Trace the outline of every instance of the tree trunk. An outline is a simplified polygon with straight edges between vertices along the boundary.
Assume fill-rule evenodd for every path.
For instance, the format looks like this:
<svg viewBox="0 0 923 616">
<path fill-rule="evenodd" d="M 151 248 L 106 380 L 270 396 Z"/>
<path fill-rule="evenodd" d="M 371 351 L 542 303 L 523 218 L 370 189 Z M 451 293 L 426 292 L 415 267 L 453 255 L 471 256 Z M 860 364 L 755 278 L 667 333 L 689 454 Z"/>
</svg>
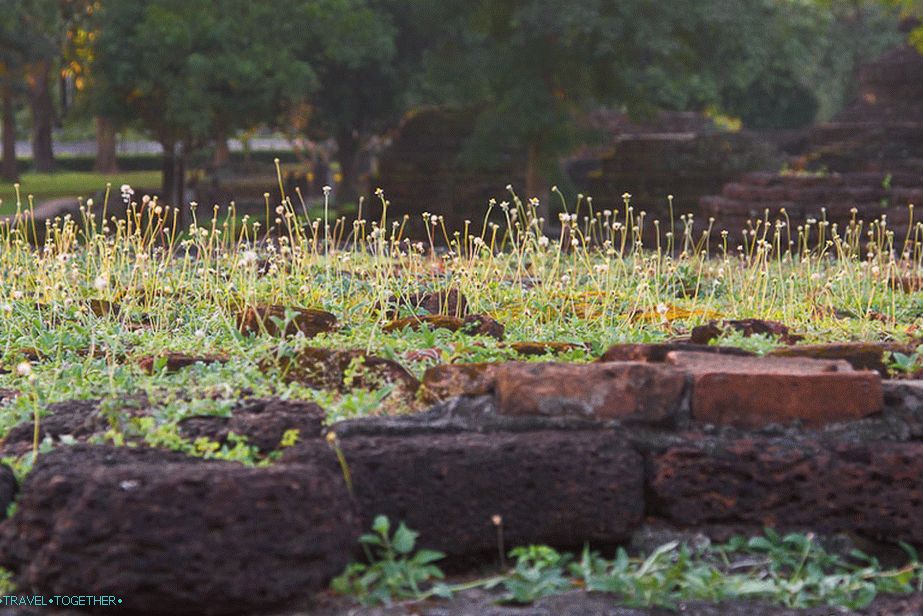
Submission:
<svg viewBox="0 0 923 616">
<path fill-rule="evenodd" d="M 344 131 L 337 135 L 337 156 L 342 177 L 338 191 L 338 200 L 343 201 L 355 199 L 361 193 L 358 184 L 358 158 L 360 142 L 358 136 L 352 131 Z"/>
<path fill-rule="evenodd" d="M 221 135 L 216 141 L 213 162 L 215 168 L 221 168 L 227 166 L 231 159 L 231 153 L 227 139 Z"/>
<path fill-rule="evenodd" d="M 185 182 L 186 160 L 186 151 L 181 145 L 174 160 L 175 164 L 174 169 L 174 190 L 175 198 L 174 202 L 176 206 L 185 209 Z"/>
<path fill-rule="evenodd" d="M 529 144 L 527 149 L 525 198 L 528 200 L 534 197 L 539 198 L 539 206 L 537 209 L 537 216 L 545 219 L 545 223 L 548 224 L 555 222 L 549 219 L 550 207 L 548 192 L 548 187 L 541 168 L 542 163 L 540 151 L 540 146 L 538 141 L 534 141 Z"/>
<path fill-rule="evenodd" d="M 11 182 L 18 181 L 18 173 L 16 155 L 16 134 L 15 115 L 14 94 L 10 75 L 8 74 L 2 79 L 2 168 L 0 172 L 4 181 Z"/>
<path fill-rule="evenodd" d="M 32 135 L 33 165 L 36 172 L 50 172 L 54 170 L 53 137 L 52 131 L 54 120 L 54 109 L 49 78 L 50 72 L 50 63 L 46 60 L 42 60 L 32 66 L 28 80 L 30 105 L 32 113 L 32 122 L 33 126 Z"/>
<path fill-rule="evenodd" d="M 162 174 L 161 197 L 165 204 L 173 205 L 174 174 L 175 162 L 175 144 L 168 142 L 161 142 L 163 153 L 161 170 Z"/>
<path fill-rule="evenodd" d="M 162 170 L 162 198 L 164 203 L 176 209 L 179 213 L 177 221 L 180 226 L 184 226 L 188 221 L 184 204 L 185 153 L 182 147 L 170 142 L 162 142 L 163 153 Z"/>
<path fill-rule="evenodd" d="M 95 118 L 96 140 L 96 156 L 94 166 L 94 172 L 105 174 L 112 174 L 118 171 L 116 148 L 117 140 L 117 130 L 114 122 L 107 118 L 98 116 Z"/>
</svg>

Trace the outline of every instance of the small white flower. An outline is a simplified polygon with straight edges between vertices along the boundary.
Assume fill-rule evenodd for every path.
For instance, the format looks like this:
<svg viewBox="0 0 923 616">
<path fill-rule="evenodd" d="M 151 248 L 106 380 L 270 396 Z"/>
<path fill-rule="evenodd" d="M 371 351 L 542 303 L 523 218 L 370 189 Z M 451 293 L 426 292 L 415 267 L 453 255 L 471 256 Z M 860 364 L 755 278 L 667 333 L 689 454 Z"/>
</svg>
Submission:
<svg viewBox="0 0 923 616">
<path fill-rule="evenodd" d="M 86 206 L 88 207 L 92 207 L 94 203 L 94 201 L 92 198 L 88 198 L 86 201 Z"/>
<path fill-rule="evenodd" d="M 16 366 L 16 372 L 19 376 L 24 377 L 29 377 L 32 373 L 32 364 L 28 361 L 23 361 Z"/>
<path fill-rule="evenodd" d="M 248 265 L 257 261 L 258 257 L 255 251 L 251 250 L 246 250 L 242 255 L 240 261 L 241 265 Z"/>
<path fill-rule="evenodd" d="M 326 185 L 322 187 L 322 188 L 324 195 L 327 196 L 331 193 L 332 189 L 332 187 L 328 185 Z"/>
<path fill-rule="evenodd" d="M 101 292 L 107 289 L 109 284 L 107 277 L 100 275 L 95 278 L 93 285 L 97 291 Z"/>
</svg>

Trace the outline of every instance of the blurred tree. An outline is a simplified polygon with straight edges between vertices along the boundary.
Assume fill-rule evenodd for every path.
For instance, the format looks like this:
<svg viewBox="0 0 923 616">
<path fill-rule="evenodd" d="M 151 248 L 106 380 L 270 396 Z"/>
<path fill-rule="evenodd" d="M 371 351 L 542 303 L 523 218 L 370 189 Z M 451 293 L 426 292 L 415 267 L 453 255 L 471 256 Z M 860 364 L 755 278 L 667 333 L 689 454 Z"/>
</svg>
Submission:
<svg viewBox="0 0 923 616">
<path fill-rule="evenodd" d="M 906 20 L 906 24 L 908 27 L 908 42 L 923 53 L 923 0 L 885 0 L 891 4 L 896 5 L 900 10 L 902 15 Z"/>
<path fill-rule="evenodd" d="M 111 174 L 118 170 L 116 147 L 119 126 L 115 120 L 99 113 L 100 107 L 106 107 L 101 102 L 107 94 L 95 85 L 93 67 L 96 40 L 99 35 L 99 21 L 96 16 L 102 5 L 101 0 L 64 0 L 62 4 L 66 25 L 63 73 L 72 80 L 75 92 L 74 104 L 68 113 L 93 118 L 96 140 L 96 153 L 94 163 L 94 170 L 100 173 Z"/>
<path fill-rule="evenodd" d="M 517 143 L 525 153 L 526 193 L 540 196 L 555 170 L 558 155 L 586 136 L 577 131 L 575 118 L 591 107 L 601 104 L 620 107 L 636 116 L 646 116 L 659 109 L 704 110 L 711 108 L 743 117 L 752 125 L 772 126 L 803 124 L 813 120 L 820 105 L 817 87 L 820 64 L 814 57 L 831 50 L 833 43 L 825 31 L 835 19 L 830 10 L 803 0 L 743 0 L 729 5 L 725 0 L 673 0 L 668 3 L 652 3 L 647 0 L 588 0 L 563 6 L 558 0 L 479 0 L 461 4 L 442 31 L 445 40 L 426 55 L 431 80 L 455 83 L 437 89 L 446 99 L 485 105 L 468 148 L 468 159 L 486 161 L 505 143 Z M 849 53 L 865 39 L 840 52 Z"/>
<path fill-rule="evenodd" d="M 395 60 L 395 27 L 386 3 L 376 3 L 365 0 L 326 0 L 294 4 L 288 7 L 290 18 L 305 26 L 309 32 L 295 44 L 295 55 L 313 68 L 319 84 L 317 91 L 310 97 L 303 129 L 314 140 L 333 138 L 336 142 L 342 175 L 338 199 L 353 198 L 359 191 L 357 173 L 360 155 L 369 138 L 393 124 L 404 109 L 400 101 L 401 79 Z"/>
<path fill-rule="evenodd" d="M 309 64 L 292 55 L 293 43 L 310 35 L 304 25 L 291 18 L 286 8 L 271 0 L 140 0 L 136 2 L 105 2 L 97 14 L 99 32 L 96 39 L 93 76 L 98 95 L 98 114 L 119 123 L 135 120 L 161 144 L 164 153 L 163 174 L 163 195 L 171 204 L 182 205 L 186 159 L 190 153 L 241 128 L 248 128 L 273 119 L 316 87 L 317 79 Z"/>
<path fill-rule="evenodd" d="M 22 79 L 22 67 L 24 60 L 22 52 L 24 45 L 21 36 L 17 11 L 11 10 L 0 10 L 0 112 L 2 116 L 2 163 L 0 167 L 0 177 L 6 181 L 16 181 L 18 177 L 16 154 L 16 141 L 17 135 L 15 118 L 17 91 Z"/>
<path fill-rule="evenodd" d="M 33 167 L 38 172 L 48 172 L 54 170 L 53 129 L 56 117 L 53 99 L 53 78 L 59 68 L 65 27 L 63 23 L 60 0 L 17 0 L 12 11 L 18 19 L 17 27 L 21 44 L 20 52 L 23 57 L 25 80 L 29 104 L 31 110 Z"/>
</svg>

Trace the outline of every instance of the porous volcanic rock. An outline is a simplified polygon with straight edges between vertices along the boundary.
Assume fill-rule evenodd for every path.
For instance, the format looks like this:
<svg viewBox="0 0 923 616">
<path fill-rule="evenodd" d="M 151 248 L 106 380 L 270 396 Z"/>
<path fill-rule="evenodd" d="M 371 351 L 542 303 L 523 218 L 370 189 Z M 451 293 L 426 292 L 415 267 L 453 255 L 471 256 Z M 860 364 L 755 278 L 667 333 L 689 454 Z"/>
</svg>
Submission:
<svg viewBox="0 0 923 616">
<path fill-rule="evenodd" d="M 591 417 L 602 420 L 617 419 L 627 422 L 655 424 L 675 424 L 681 407 L 685 384 L 685 375 L 680 371 L 664 365 L 635 362 L 618 362 L 583 364 L 511 362 L 497 366 L 495 374 L 495 392 L 500 412 L 512 415 L 569 415 Z"/>
<path fill-rule="evenodd" d="M 362 350 L 348 349 L 343 350 L 314 347 L 302 348 L 294 357 L 284 356 L 275 361 L 268 361 L 263 364 L 264 369 L 274 367 L 279 369 L 286 380 L 297 382 L 313 388 L 340 391 L 347 391 L 352 388 L 375 389 L 388 385 L 395 385 L 402 394 L 412 397 L 419 387 L 419 381 L 401 365 L 396 361 L 371 355 Z"/>
<path fill-rule="evenodd" d="M 14 500 L 18 491 L 18 484 L 11 468 L 4 464 L 0 466 L 0 518 L 5 518 L 8 507 Z"/>
<path fill-rule="evenodd" d="M 243 333 L 261 334 L 264 330 L 268 335 L 276 337 L 296 335 L 299 331 L 307 337 L 311 338 L 321 333 L 334 331 L 337 327 L 337 320 L 335 315 L 326 311 L 316 309 L 288 307 L 280 305 L 258 305 L 245 307 L 238 315 L 237 322 L 239 330 Z M 287 310 L 295 313 L 293 317 L 289 322 L 285 323 L 285 315 Z M 277 319 L 285 324 L 284 330 L 280 329 Z"/>
<path fill-rule="evenodd" d="M 788 326 L 780 322 L 768 320 L 749 318 L 751 319 L 725 320 L 721 322 L 711 321 L 704 325 L 694 327 L 691 332 L 690 339 L 693 344 L 707 345 L 713 340 L 719 338 L 728 329 L 739 333 L 746 338 L 755 335 L 763 335 L 773 337 L 786 344 L 794 344 L 802 338 L 798 335 L 792 334 Z"/>
<path fill-rule="evenodd" d="M 441 433 L 376 436 L 347 436 L 337 441 L 348 466 L 355 494 L 366 525 L 378 514 L 384 514 L 420 532 L 419 544 L 454 556 L 497 552 L 497 529 L 492 522 L 493 515 L 501 515 L 505 542 L 508 546 L 538 543 L 580 547 L 585 541 L 612 543 L 626 537 L 640 520 L 644 510 L 643 463 L 640 455 L 615 431 L 546 430 L 516 433 Z M 295 446 L 283 454 L 282 463 L 315 463 L 319 452 L 332 468 L 338 467 L 333 453 Z"/>
<path fill-rule="evenodd" d="M 39 442 L 49 438 L 56 442 L 60 437 L 68 435 L 77 440 L 85 440 L 94 434 L 105 432 L 109 426 L 108 420 L 99 413 L 99 400 L 72 400 L 48 405 L 46 413 L 39 419 Z M 32 450 L 35 426 L 31 417 L 11 429 L 3 440 L 2 451 L 5 455 L 20 455 Z"/>
<path fill-rule="evenodd" d="M 588 345 L 565 342 L 556 342 L 526 341 L 509 343 L 507 346 L 523 356 L 542 356 L 550 353 L 559 354 L 581 349 L 586 350 Z"/>
<path fill-rule="evenodd" d="M 145 356 L 138 358 L 137 363 L 142 370 L 150 374 L 153 374 L 158 363 L 163 362 L 160 369 L 168 373 L 173 373 L 183 368 L 200 363 L 204 364 L 221 363 L 227 363 L 228 357 L 221 355 L 194 355 L 178 352 L 167 352 L 162 354 Z"/>
<path fill-rule="evenodd" d="M 461 363 L 457 364 L 442 364 L 428 368 L 423 375 L 422 384 L 425 399 L 432 401 L 444 400 L 451 397 L 464 395 L 473 396 L 492 394 L 494 389 L 497 363 Z"/>
<path fill-rule="evenodd" d="M 63 447 L 41 457 L 23 485 L 16 514 L 0 527 L 2 565 L 13 571 L 20 592 L 41 594 L 116 595 L 125 599 L 122 608 L 134 613 L 169 614 L 226 614 L 253 613 L 279 607 L 324 587 L 347 563 L 360 531 L 349 496 L 341 479 L 322 466 L 307 463 L 267 468 L 249 468 L 230 462 L 204 461 L 164 451 L 79 445 Z M 315 447 L 327 447 L 320 439 Z"/>
<path fill-rule="evenodd" d="M 267 399 L 249 400 L 228 417 L 212 416 L 195 416 L 184 419 L 178 424 L 182 435 L 193 440 L 200 437 L 225 444 L 230 433 L 246 437 L 248 443 L 257 447 L 264 453 L 278 448 L 281 440 L 286 431 L 297 430 L 300 439 L 320 437 L 326 412 L 316 403 L 303 401 L 291 401 L 274 398 Z"/>
<path fill-rule="evenodd" d="M 461 331 L 470 335 L 483 335 L 502 340 L 504 335 L 504 326 L 490 316 L 482 314 L 472 314 L 464 318 L 442 315 L 418 315 L 395 320 L 383 326 L 382 331 L 387 332 L 399 332 L 407 328 L 418 330 L 424 323 L 434 329 L 446 329 L 452 331 Z"/>
<path fill-rule="evenodd" d="M 668 354 L 673 351 L 688 351 L 745 357 L 754 355 L 754 353 L 736 347 L 726 346 L 717 346 L 678 341 L 670 342 L 649 344 L 635 343 L 627 343 L 611 345 L 597 361 L 604 362 L 629 361 L 664 362 Z"/>
<path fill-rule="evenodd" d="M 455 288 L 445 291 L 435 291 L 419 293 L 401 297 L 393 296 L 387 302 L 388 309 L 386 313 L 390 319 L 397 319 L 402 308 L 406 308 L 415 313 L 422 309 L 431 314 L 451 316 L 462 318 L 468 314 L 468 303 L 466 297 Z"/>
<path fill-rule="evenodd" d="M 685 528 L 711 524 L 765 526 L 833 533 L 847 531 L 882 540 L 916 543 L 923 541 L 923 527 L 918 523 L 923 512 L 923 442 L 820 443 L 813 439 L 789 436 L 784 438 L 751 437 L 728 440 L 701 439 L 672 447 L 653 457 L 649 482 L 651 513 Z"/>
</svg>

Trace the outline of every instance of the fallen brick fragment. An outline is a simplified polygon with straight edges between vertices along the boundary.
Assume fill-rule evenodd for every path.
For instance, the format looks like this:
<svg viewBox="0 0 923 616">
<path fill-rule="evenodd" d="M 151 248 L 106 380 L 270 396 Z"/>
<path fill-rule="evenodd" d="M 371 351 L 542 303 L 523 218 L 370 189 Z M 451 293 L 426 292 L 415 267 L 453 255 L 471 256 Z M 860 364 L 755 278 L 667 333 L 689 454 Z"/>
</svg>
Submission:
<svg viewBox="0 0 923 616">
<path fill-rule="evenodd" d="M 287 307 L 279 305 L 259 305 L 246 307 L 238 314 L 237 321 L 239 330 L 243 333 L 259 334 L 264 332 L 275 337 L 296 335 L 299 331 L 309 338 L 313 337 L 321 333 L 334 331 L 337 326 L 336 316 L 328 312 L 316 309 Z M 293 317 L 286 323 L 286 310 Z"/>
</svg>

